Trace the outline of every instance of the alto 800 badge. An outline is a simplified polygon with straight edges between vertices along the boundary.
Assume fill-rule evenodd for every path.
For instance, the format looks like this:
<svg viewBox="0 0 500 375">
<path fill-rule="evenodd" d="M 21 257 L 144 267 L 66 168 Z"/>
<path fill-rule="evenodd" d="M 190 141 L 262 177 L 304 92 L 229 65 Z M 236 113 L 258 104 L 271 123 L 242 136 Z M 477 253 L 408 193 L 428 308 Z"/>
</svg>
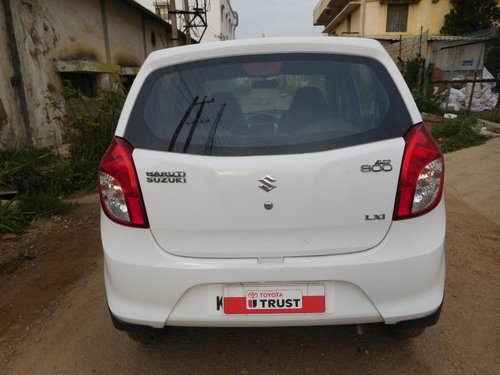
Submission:
<svg viewBox="0 0 500 375">
<path fill-rule="evenodd" d="M 361 167 L 361 172 L 365 173 L 372 172 L 388 172 L 392 171 L 393 167 L 392 168 L 391 160 L 387 159 L 385 160 L 378 160 L 372 165 L 367 165 L 369 164 L 363 165 Z"/>
</svg>

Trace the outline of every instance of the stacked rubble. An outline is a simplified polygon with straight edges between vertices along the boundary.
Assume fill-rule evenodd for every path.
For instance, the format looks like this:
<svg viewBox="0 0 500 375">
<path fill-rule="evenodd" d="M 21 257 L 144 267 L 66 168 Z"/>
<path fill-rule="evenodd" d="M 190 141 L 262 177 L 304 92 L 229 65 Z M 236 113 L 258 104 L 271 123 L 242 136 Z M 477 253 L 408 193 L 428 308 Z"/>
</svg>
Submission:
<svg viewBox="0 0 500 375">
<path fill-rule="evenodd" d="M 467 110 L 470 102 L 471 94 L 472 93 L 471 111 L 475 112 L 488 111 L 495 109 L 500 94 L 494 92 L 495 83 L 490 84 L 485 82 L 480 83 L 466 83 L 461 89 L 454 88 L 450 88 L 447 109 L 456 111 Z M 486 69 L 483 74 L 483 79 L 491 79 L 493 77 Z M 461 76 L 457 76 L 452 79 L 454 81 L 461 81 L 466 79 L 469 77 Z M 446 106 L 446 101 L 441 105 L 444 110 Z"/>
</svg>

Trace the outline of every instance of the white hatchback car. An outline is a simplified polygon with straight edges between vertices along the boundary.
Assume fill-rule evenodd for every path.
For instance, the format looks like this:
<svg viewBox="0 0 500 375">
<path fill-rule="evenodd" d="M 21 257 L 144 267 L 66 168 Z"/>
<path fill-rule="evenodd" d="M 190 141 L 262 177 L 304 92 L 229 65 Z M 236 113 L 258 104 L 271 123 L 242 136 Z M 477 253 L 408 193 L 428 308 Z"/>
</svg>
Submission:
<svg viewBox="0 0 500 375">
<path fill-rule="evenodd" d="M 442 154 L 426 129 L 410 92 L 395 64 L 379 43 L 365 38 L 284 38 L 232 41 L 174 48 L 151 53 L 136 78 L 125 103 L 112 144 L 102 160 L 99 173 L 102 210 L 101 224 L 108 304 L 115 327 L 142 339 L 167 326 L 284 326 L 382 323 L 396 327 L 400 332 L 414 335 L 438 321 L 443 299 L 445 272 L 444 248 L 445 232 L 445 209 L 442 197 L 444 169 Z"/>
</svg>

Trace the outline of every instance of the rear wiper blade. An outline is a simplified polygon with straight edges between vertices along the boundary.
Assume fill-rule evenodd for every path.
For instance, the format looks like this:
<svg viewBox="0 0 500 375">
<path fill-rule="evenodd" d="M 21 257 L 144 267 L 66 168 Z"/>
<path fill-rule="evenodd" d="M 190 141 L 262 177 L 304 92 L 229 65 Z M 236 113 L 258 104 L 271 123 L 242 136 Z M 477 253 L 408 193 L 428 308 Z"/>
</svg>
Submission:
<svg viewBox="0 0 500 375">
<path fill-rule="evenodd" d="M 193 122 L 186 141 L 183 149 L 183 153 L 187 152 L 191 142 L 194 133 L 200 121 L 200 120 L 205 104 L 214 102 L 214 101 L 213 97 L 211 100 L 207 100 L 207 99 L 206 95 L 202 101 L 201 100 L 200 106 L 196 114 L 196 116 Z"/>
<path fill-rule="evenodd" d="M 185 124 L 188 118 L 194 107 L 197 103 L 199 96 L 196 96 L 193 100 L 180 121 L 173 135 L 169 145 L 168 150 L 169 152 L 173 150 L 174 147 L 181 130 Z"/>
</svg>

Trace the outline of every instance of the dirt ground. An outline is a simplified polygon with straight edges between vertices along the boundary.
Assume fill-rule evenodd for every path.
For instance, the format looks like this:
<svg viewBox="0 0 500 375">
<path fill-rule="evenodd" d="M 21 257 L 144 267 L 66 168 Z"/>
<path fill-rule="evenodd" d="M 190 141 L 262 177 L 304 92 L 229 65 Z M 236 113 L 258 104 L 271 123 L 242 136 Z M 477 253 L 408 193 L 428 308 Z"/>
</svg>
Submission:
<svg viewBox="0 0 500 375">
<path fill-rule="evenodd" d="M 4 262 L 0 267 L 0 374 L 123 374 L 154 373 L 177 374 L 393 374 L 499 374 L 500 340 L 500 138 L 483 145 L 447 155 L 447 177 L 446 200 L 448 217 L 446 298 L 440 322 L 416 339 L 407 341 L 395 339 L 379 326 L 365 327 L 363 335 L 357 335 L 354 327 L 261 328 L 257 329 L 212 329 L 172 328 L 166 339 L 151 346 L 145 346 L 130 340 L 111 326 L 105 302 L 98 220 L 99 209 L 96 195 L 87 197 L 86 202 L 68 215 L 40 221 L 29 233 L 14 239 L 0 241 L 0 253 Z"/>
</svg>

